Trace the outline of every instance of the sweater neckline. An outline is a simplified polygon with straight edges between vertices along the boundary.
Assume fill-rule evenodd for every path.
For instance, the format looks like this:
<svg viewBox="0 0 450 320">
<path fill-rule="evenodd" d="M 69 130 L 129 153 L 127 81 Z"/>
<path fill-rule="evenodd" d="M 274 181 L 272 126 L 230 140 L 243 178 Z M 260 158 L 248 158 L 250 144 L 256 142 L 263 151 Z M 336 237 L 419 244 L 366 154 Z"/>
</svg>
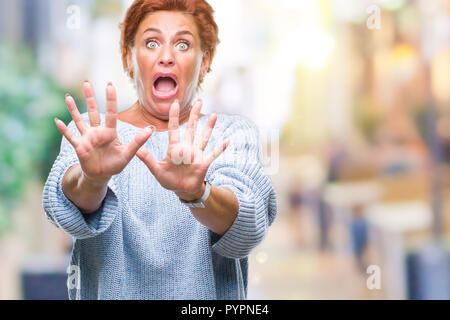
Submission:
<svg viewBox="0 0 450 320">
<path fill-rule="evenodd" d="M 137 127 L 128 122 L 123 121 L 119 119 L 117 119 L 118 124 L 119 122 L 126 126 L 133 129 L 133 130 L 138 131 L 145 129 L 143 128 Z M 204 116 L 198 119 L 198 123 L 200 123 L 205 118 L 209 118 L 210 114 L 205 114 Z M 153 134 L 167 134 L 168 132 L 168 130 L 164 130 L 166 131 L 154 131 Z M 186 127 L 189 121 L 187 121 L 181 125 L 179 125 L 179 129 L 182 128 Z M 185 131 L 183 130 L 182 130 L 183 132 Z"/>
</svg>

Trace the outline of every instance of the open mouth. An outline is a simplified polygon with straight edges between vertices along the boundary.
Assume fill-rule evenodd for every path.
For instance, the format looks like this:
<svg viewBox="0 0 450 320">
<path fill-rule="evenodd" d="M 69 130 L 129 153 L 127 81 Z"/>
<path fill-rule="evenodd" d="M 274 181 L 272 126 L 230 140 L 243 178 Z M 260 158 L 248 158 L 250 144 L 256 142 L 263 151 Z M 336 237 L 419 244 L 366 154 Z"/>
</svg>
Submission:
<svg viewBox="0 0 450 320">
<path fill-rule="evenodd" d="M 176 96 L 178 92 L 178 86 L 177 79 L 176 75 L 172 74 L 157 73 L 153 79 L 153 85 L 152 90 L 153 96 L 159 99 L 170 99 Z"/>
</svg>

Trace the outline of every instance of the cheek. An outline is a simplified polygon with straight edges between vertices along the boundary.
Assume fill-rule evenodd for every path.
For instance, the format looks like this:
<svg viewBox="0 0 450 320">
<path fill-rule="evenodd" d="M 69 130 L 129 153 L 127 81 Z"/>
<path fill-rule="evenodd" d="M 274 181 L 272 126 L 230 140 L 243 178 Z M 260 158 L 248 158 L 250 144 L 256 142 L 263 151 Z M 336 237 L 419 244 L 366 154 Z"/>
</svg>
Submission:
<svg viewBox="0 0 450 320">
<path fill-rule="evenodd" d="M 197 80 L 198 75 L 197 74 L 200 70 L 201 62 L 199 65 L 198 60 L 196 57 L 191 57 L 187 58 L 187 57 L 179 64 L 184 67 L 179 71 L 181 71 L 183 75 L 183 79 L 186 85 L 188 85 L 192 82 Z"/>
<path fill-rule="evenodd" d="M 150 76 L 154 65 L 155 58 L 148 54 L 143 54 L 138 57 L 138 63 L 140 71 L 141 76 L 143 80 Z"/>
</svg>

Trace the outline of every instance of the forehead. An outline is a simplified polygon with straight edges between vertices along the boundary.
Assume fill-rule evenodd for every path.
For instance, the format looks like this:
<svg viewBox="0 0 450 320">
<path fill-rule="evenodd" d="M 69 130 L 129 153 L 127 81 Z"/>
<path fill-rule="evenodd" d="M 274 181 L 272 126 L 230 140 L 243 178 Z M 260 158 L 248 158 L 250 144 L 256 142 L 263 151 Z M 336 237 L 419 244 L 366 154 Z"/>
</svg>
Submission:
<svg viewBox="0 0 450 320">
<path fill-rule="evenodd" d="M 177 33 L 179 31 L 190 31 L 196 37 L 198 37 L 198 33 L 197 26 L 193 17 L 191 14 L 186 13 L 178 11 L 163 11 L 161 10 L 148 14 L 142 21 L 139 26 L 136 36 L 140 36 L 144 33 L 146 29 L 151 28 L 156 28 L 162 31 L 163 34 L 167 34 L 169 35 Z"/>
</svg>

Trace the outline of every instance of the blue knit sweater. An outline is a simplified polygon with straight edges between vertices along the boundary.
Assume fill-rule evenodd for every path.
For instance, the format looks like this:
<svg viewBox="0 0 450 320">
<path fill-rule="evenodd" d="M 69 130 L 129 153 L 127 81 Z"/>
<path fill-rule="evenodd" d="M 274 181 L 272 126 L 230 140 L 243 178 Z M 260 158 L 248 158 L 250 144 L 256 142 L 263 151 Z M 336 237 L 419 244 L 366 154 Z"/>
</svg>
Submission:
<svg viewBox="0 0 450 320">
<path fill-rule="evenodd" d="M 277 213 L 276 193 L 262 166 L 262 151 L 257 128 L 250 120 L 242 116 L 218 113 L 216 124 L 205 152 L 205 156 L 227 137 L 232 138 L 229 147 L 209 167 L 206 177 L 215 187 L 227 186 L 234 192 L 239 202 L 239 212 L 230 229 L 222 236 L 217 235 L 195 219 L 189 208 L 181 203 L 175 193 L 162 187 L 144 164 L 136 156 L 121 173 L 112 177 L 108 184 L 107 194 L 100 209 L 92 215 L 83 215 L 79 210 L 62 192 L 61 182 L 64 175 L 69 168 L 78 162 L 74 149 L 63 136 L 60 152 L 51 170 L 43 192 L 43 206 L 49 221 L 73 237 L 74 243 L 69 273 L 68 290 L 71 299 L 247 299 L 248 255 L 264 238 Z M 168 147 L 168 131 L 154 133 L 144 145 L 159 162 L 165 157 Z M 123 144 L 128 144 L 141 129 L 119 120 L 117 126 L 118 137 Z M 209 115 L 199 118 L 195 139 L 195 144 L 201 136 Z M 180 142 L 184 137 L 187 122 L 180 126 Z M 72 121 L 67 127 L 79 137 L 79 133 Z M 88 124 L 87 113 L 82 115 Z"/>
</svg>

